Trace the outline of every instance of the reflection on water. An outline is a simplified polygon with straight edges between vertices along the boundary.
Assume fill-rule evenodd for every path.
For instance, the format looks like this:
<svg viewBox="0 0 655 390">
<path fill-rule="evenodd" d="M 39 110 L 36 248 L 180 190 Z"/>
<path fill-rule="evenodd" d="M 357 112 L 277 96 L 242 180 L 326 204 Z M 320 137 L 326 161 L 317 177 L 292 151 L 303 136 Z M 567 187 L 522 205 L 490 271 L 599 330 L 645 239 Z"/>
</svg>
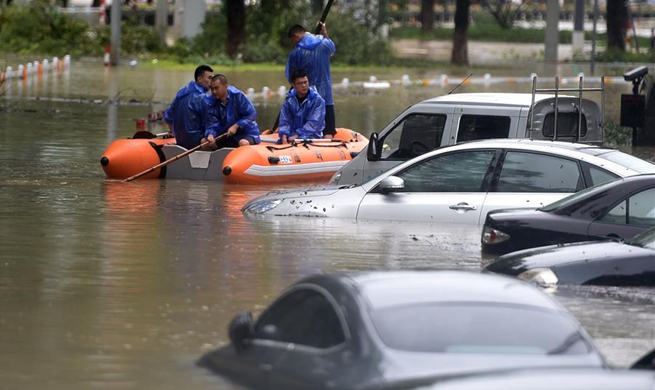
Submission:
<svg viewBox="0 0 655 390">
<path fill-rule="evenodd" d="M 105 179 L 97 160 L 113 138 L 130 136 L 134 131 L 134 120 L 162 107 L 123 104 L 130 99 L 168 100 L 189 78 L 188 72 L 125 68 L 113 73 L 95 65 L 74 65 L 69 79 L 52 75 L 30 94 L 80 98 L 79 102 L 25 100 L 26 86 L 0 102 L 0 204 L 0 375 L 3 389 L 55 389 L 88 388 L 231 389 L 237 387 L 194 366 L 194 362 L 203 352 L 227 341 L 226 324 L 239 310 L 261 311 L 281 290 L 300 277 L 316 272 L 379 269 L 479 269 L 482 262 L 477 227 L 301 218 L 245 218 L 239 211 L 244 202 L 274 187 L 227 186 L 215 182 L 139 180 L 129 183 Z M 652 289 L 624 294 L 585 288 L 556 292 L 554 296 L 575 313 L 613 363 L 626 365 L 655 344 L 655 324 Z M 378 130 L 409 104 L 445 92 L 442 87 L 414 87 L 371 93 L 359 91 L 337 93 L 337 114 L 341 125 L 369 132 Z M 281 84 L 280 76 L 240 74 L 230 77 L 240 85 L 250 82 L 254 87 Z M 256 102 L 262 123 L 273 123 L 281 101 Z M 634 154 L 655 158 L 655 148 L 633 150 Z M 107 99 L 118 96 L 116 104 L 107 104 Z M 355 75 L 351 80 L 366 79 L 368 75 Z"/>
</svg>

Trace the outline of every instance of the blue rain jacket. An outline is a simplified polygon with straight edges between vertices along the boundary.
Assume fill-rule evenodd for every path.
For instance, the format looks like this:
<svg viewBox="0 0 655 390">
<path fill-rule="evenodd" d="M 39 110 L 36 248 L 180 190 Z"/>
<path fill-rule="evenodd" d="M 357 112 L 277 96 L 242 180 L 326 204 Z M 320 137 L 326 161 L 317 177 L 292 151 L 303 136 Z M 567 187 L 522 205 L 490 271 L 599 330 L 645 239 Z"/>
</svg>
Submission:
<svg viewBox="0 0 655 390">
<path fill-rule="evenodd" d="M 202 97 L 206 95 L 207 90 L 193 80 L 188 85 L 181 88 L 177 93 L 170 106 L 165 112 L 164 119 L 167 123 L 172 125 L 172 129 L 178 145 L 182 146 L 188 149 L 198 145 L 204 134 L 204 127 L 202 123 L 202 100 L 192 103 L 195 97 Z"/>
<path fill-rule="evenodd" d="M 239 128 L 232 138 L 238 141 L 248 136 L 253 137 L 257 143 L 261 143 L 260 136 L 260 131 L 256 121 L 257 113 L 253 105 L 244 93 L 229 84 L 228 89 L 227 103 L 224 105 L 212 95 L 208 95 L 205 99 L 206 107 L 205 119 L 206 126 L 205 137 L 211 134 L 215 137 L 224 133 L 234 124 L 237 123 Z"/>
<path fill-rule="evenodd" d="M 289 55 L 285 71 L 286 77 L 291 84 L 290 73 L 297 69 L 302 69 L 307 73 L 310 85 L 315 87 L 318 92 L 325 101 L 325 105 L 334 105 L 332 94 L 332 88 L 330 68 L 330 56 L 336 52 L 336 48 L 334 43 L 330 38 L 325 38 L 321 35 L 314 35 L 310 33 L 305 33 L 304 37 L 298 42 L 296 46 Z"/>
<path fill-rule="evenodd" d="M 302 103 L 298 102 L 296 89 L 290 91 L 281 109 L 279 124 L 279 131 L 280 139 L 284 134 L 288 137 L 296 135 L 302 139 L 322 138 L 325 125 L 325 101 L 314 89 L 310 88 L 308 95 Z"/>
</svg>

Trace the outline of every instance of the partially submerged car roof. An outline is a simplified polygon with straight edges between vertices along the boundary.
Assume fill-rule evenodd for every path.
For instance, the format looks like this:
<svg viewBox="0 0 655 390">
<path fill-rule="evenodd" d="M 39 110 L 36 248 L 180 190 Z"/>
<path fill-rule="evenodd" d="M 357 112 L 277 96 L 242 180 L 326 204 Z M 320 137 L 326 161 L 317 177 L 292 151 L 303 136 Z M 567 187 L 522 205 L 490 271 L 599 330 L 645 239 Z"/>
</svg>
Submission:
<svg viewBox="0 0 655 390">
<path fill-rule="evenodd" d="M 341 274 L 341 277 L 348 278 L 354 282 L 373 308 L 378 309 L 395 306 L 429 303 L 461 302 L 496 303 L 531 306 L 554 310 L 560 310 L 560 306 L 534 286 L 514 278 L 502 277 L 496 275 L 462 271 L 386 271 L 384 272 L 368 272 Z"/>
</svg>

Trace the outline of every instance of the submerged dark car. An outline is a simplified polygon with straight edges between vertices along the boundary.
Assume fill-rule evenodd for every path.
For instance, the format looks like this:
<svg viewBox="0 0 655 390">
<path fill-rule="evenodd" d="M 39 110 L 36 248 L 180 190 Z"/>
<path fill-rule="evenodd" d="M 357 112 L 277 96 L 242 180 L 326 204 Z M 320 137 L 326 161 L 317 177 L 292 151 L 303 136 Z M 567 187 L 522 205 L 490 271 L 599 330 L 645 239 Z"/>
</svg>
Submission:
<svg viewBox="0 0 655 390">
<path fill-rule="evenodd" d="M 513 276 L 543 285 L 571 284 L 576 285 L 639 286 L 655 286 L 655 227 L 625 242 L 589 242 L 536 248 L 515 252 L 502 256 L 492 263 L 486 266 L 485 270 L 495 273 Z"/>
<path fill-rule="evenodd" d="M 608 238 L 628 239 L 655 225 L 655 175 L 649 174 L 620 179 L 586 189 L 541 208 L 525 210 L 499 210 L 488 213 L 483 229 L 481 240 L 483 253 L 496 254 L 503 254 L 518 250 L 554 244 L 559 244 L 592 240 L 603 240 Z"/>
<path fill-rule="evenodd" d="M 655 374 L 651 371 L 630 371 L 626 370 L 620 371 L 582 369 L 568 368 L 560 368 L 558 369 L 536 369 L 498 372 L 487 375 L 465 377 L 438 383 L 422 390 L 558 390 L 563 389 L 572 390 L 655 390 Z"/>
<path fill-rule="evenodd" d="M 450 376 L 513 368 L 552 367 L 606 367 L 604 361 L 579 323 L 558 303 L 533 285 L 511 278 L 488 274 L 451 271 L 398 271 L 319 275 L 311 276 L 297 282 L 284 292 L 254 322 L 250 313 L 244 312 L 234 317 L 229 328 L 230 344 L 203 356 L 198 364 L 249 387 L 260 389 L 401 389 L 425 385 Z"/>
<path fill-rule="evenodd" d="M 571 367 L 563 368 L 545 368 L 510 370 L 502 370 L 487 374 L 474 375 L 451 378 L 438 382 L 433 386 L 421 388 L 425 390 L 546 390 L 564 389 L 569 390 L 655 390 L 655 348 L 631 365 L 630 370 L 621 369 L 603 370 Z"/>
</svg>

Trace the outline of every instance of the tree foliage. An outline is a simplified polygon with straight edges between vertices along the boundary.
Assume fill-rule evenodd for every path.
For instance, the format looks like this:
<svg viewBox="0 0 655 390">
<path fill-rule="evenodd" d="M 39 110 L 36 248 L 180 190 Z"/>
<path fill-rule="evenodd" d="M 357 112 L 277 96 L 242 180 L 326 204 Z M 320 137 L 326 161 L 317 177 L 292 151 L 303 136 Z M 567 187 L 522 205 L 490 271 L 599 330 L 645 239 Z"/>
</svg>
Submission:
<svg viewBox="0 0 655 390">
<path fill-rule="evenodd" d="M 22 6 L 16 5 L 6 6 L 0 6 L 0 41 L 4 50 L 22 53 L 60 54 L 64 52 L 74 55 L 84 53 L 93 43 L 93 35 L 89 33 L 89 29 L 87 23 L 60 12 L 46 0 L 34 0 L 28 5 Z"/>
<path fill-rule="evenodd" d="M 526 0 L 522 0 L 519 4 L 515 4 L 512 0 L 480 0 L 480 5 L 489 12 L 501 28 L 506 29 L 511 29 L 513 26 L 515 21 L 526 3 Z"/>
<path fill-rule="evenodd" d="M 316 2 L 308 2 L 300 0 L 263 0 L 245 8 L 246 22 L 244 27 L 245 43 L 238 48 L 238 53 L 229 56 L 245 62 L 262 62 L 285 63 L 292 45 L 287 36 L 288 28 L 295 24 L 300 24 L 313 31 L 323 9 L 319 9 Z M 333 6 L 326 21 L 330 37 L 335 41 L 337 48 L 333 61 L 348 64 L 388 64 L 392 56 L 388 42 L 375 35 L 379 14 L 372 15 L 370 19 L 361 17 L 370 8 L 369 2 L 351 2 L 346 6 L 339 8 Z M 202 33 L 195 37 L 190 45 L 189 55 L 192 56 L 204 53 L 205 58 L 217 59 L 226 57 L 221 53 L 227 53 L 227 22 L 231 16 L 223 6 L 215 13 L 208 14 L 204 23 Z"/>
</svg>

